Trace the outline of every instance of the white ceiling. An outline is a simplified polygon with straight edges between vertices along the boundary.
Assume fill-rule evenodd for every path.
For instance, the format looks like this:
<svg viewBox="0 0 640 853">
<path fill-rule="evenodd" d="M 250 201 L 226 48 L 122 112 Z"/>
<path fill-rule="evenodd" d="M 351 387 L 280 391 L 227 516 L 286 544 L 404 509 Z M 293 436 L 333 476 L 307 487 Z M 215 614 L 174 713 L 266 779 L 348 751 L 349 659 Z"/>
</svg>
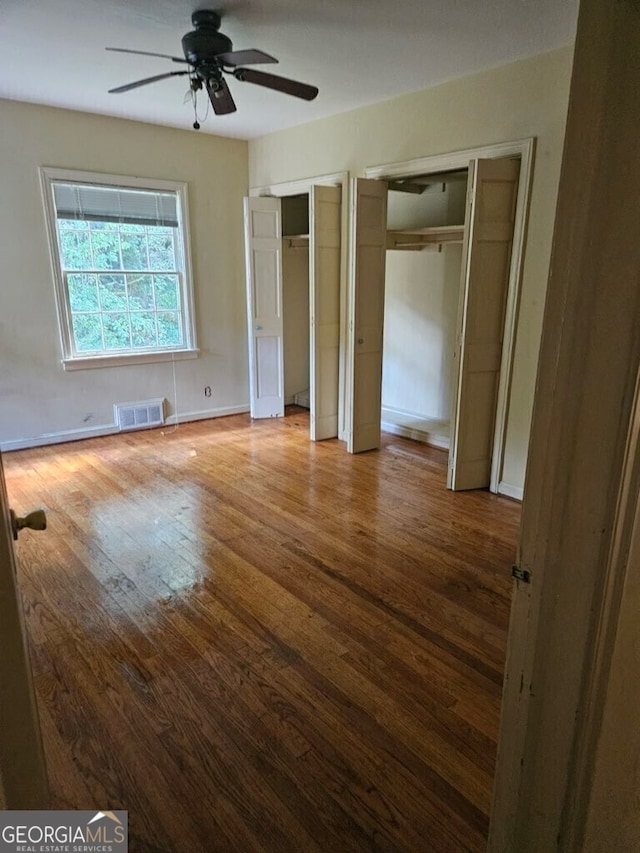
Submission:
<svg viewBox="0 0 640 853">
<path fill-rule="evenodd" d="M 574 40 L 578 0 L 224 0 L 221 31 L 232 39 L 234 49 L 258 48 L 279 58 L 280 65 L 258 67 L 319 86 L 320 95 L 311 103 L 228 78 L 239 112 L 228 116 L 216 116 L 210 110 L 205 122 L 206 97 L 200 97 L 201 131 L 245 139 L 424 88 L 452 78 L 552 49 Z M 190 129 L 194 119 L 192 103 L 183 103 L 188 88 L 184 77 L 169 79 L 122 94 L 107 94 L 107 89 L 180 67 L 164 59 L 105 52 L 106 45 L 182 56 L 180 39 L 191 27 L 190 15 L 195 8 L 221 8 L 204 0 L 0 0 L 0 97 L 93 112 Z"/>
</svg>

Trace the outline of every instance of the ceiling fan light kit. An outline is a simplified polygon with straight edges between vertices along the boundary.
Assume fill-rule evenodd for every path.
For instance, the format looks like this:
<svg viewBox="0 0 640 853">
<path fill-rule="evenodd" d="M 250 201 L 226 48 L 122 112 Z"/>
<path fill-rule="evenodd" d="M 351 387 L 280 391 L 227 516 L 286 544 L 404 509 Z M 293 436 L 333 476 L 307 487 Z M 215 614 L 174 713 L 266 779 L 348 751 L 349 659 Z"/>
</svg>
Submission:
<svg viewBox="0 0 640 853">
<path fill-rule="evenodd" d="M 233 52 L 231 39 L 219 31 L 221 16 L 217 11 L 200 9 L 194 12 L 191 18 L 194 30 L 184 35 L 182 39 L 183 58 L 163 54 L 119 48 L 105 48 L 110 51 L 159 57 L 190 66 L 189 69 L 167 72 L 149 77 L 109 90 L 110 93 L 118 94 L 171 77 L 189 75 L 191 92 L 195 93 L 204 86 L 216 116 L 234 113 L 237 108 L 223 73 L 231 75 L 237 80 L 254 84 L 309 101 L 313 100 L 318 94 L 317 87 L 277 75 L 239 66 L 278 63 L 277 58 L 255 48 Z M 193 129 L 200 129 L 197 117 Z"/>
</svg>

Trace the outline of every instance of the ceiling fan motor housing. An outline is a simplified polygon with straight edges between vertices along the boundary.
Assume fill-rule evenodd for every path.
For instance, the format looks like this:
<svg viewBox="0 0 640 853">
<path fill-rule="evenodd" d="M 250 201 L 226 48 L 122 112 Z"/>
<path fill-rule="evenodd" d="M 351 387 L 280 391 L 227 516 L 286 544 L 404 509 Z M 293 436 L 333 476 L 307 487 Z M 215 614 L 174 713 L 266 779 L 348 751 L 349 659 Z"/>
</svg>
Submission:
<svg viewBox="0 0 640 853">
<path fill-rule="evenodd" d="M 214 10 L 200 9 L 194 11 L 191 17 L 192 23 L 195 29 L 203 28 L 207 28 L 216 30 L 219 29 L 221 22 L 221 15 Z"/>
<path fill-rule="evenodd" d="M 185 59 L 196 67 L 201 64 L 215 62 L 215 57 L 219 54 L 232 51 L 232 42 L 228 37 L 218 31 L 220 24 L 220 17 L 218 13 L 208 10 L 198 10 L 192 14 L 193 31 L 185 34 L 181 41 Z"/>
</svg>

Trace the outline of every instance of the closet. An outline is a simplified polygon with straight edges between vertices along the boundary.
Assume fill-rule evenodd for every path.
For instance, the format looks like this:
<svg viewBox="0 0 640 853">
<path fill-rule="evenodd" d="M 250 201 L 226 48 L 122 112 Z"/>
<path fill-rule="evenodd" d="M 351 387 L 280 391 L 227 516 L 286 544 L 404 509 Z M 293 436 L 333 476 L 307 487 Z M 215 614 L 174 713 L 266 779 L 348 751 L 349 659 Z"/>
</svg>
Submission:
<svg viewBox="0 0 640 853">
<path fill-rule="evenodd" d="M 284 364 L 284 404 L 288 405 L 294 403 L 310 409 L 310 314 L 309 291 L 310 278 L 309 261 L 309 194 L 283 198 L 281 203 L 282 217 L 283 360 Z"/>
<path fill-rule="evenodd" d="M 412 385 L 405 377 L 424 375 L 436 363 L 446 376 L 439 386 L 439 416 L 450 410 L 448 487 L 456 489 L 481 488 L 490 484 L 506 305 L 511 273 L 511 252 L 515 222 L 520 159 L 506 157 L 493 159 L 472 159 L 469 164 L 465 189 L 463 221 L 456 222 L 460 201 L 454 188 L 438 219 L 434 210 L 426 215 L 419 202 L 403 202 L 404 212 L 393 209 L 401 204 L 387 200 L 389 196 L 403 195 L 427 196 L 420 186 L 434 175 L 393 180 L 355 179 L 353 190 L 353 258 L 352 327 L 349 387 L 351 395 L 350 420 L 347 426 L 348 451 L 359 452 L 379 447 L 382 416 L 383 363 L 385 364 L 385 407 L 414 415 L 421 379 Z M 442 255 L 439 290 L 440 329 L 435 336 L 439 338 L 440 355 L 431 347 L 435 333 L 426 319 L 418 322 L 416 305 L 399 296 L 393 316 L 385 295 L 388 249 L 390 255 L 411 255 L 434 250 Z M 398 271 L 399 263 L 392 259 L 389 263 L 396 277 L 390 288 L 406 287 L 407 261 L 401 261 L 405 271 Z M 412 335 L 425 354 L 420 364 L 415 350 L 405 344 Z M 442 439 L 446 441 L 446 417 L 439 417 Z M 456 271 L 455 246 L 460 246 L 459 276 Z M 385 307 L 390 327 L 383 343 Z M 460 176 L 452 177 L 442 182 L 453 187 Z M 388 211 L 397 221 L 389 228 Z M 450 388 L 448 404 L 443 387 Z M 412 292 L 414 303 L 421 297 Z M 453 324 L 453 302 L 457 303 Z"/>
<path fill-rule="evenodd" d="M 315 441 L 338 435 L 338 387 L 340 328 L 341 187 L 320 185 L 311 187 L 309 193 L 284 198 L 252 197 L 245 199 L 245 240 L 249 353 L 250 403 L 252 418 L 283 416 L 285 404 L 295 401 L 310 408 L 310 438 Z"/>
<path fill-rule="evenodd" d="M 464 228 L 467 169 L 439 175 L 416 176 L 406 180 L 388 182 L 387 223 L 382 381 L 382 430 L 414 438 L 448 450 L 453 367 Z"/>
</svg>

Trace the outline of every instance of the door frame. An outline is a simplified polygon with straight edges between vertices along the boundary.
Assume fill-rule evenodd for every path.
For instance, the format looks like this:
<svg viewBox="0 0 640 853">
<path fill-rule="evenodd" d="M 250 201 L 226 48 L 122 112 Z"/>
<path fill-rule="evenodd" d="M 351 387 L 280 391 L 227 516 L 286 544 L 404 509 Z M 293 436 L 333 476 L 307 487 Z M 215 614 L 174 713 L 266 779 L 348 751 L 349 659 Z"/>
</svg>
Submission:
<svg viewBox="0 0 640 853">
<path fill-rule="evenodd" d="M 636 156 L 640 91 L 631 72 L 637 68 L 640 39 L 640 4 L 627 0 L 613 4 L 598 0 L 581 0 L 579 12 L 534 402 L 518 558 L 523 579 L 514 581 L 488 851 L 492 853 L 629 849 L 627 830 L 637 831 L 637 779 L 618 780 L 616 762 L 604 723 L 621 735 L 620 748 L 635 760 L 640 750 L 636 719 L 631 727 L 621 680 L 638 680 L 632 640 L 625 631 L 625 607 L 636 607 L 637 593 L 625 585 L 638 572 L 640 556 L 634 542 L 639 506 L 640 342 L 638 334 L 640 247 L 638 243 L 640 162 Z M 612 795 L 607 802 L 597 794 L 605 780 Z M 584 832 L 600 828 L 600 841 Z"/>
<path fill-rule="evenodd" d="M 364 177 L 382 180 L 400 179 L 468 168 L 471 160 L 520 157 L 520 169 L 505 319 L 503 343 L 495 422 L 490 485 L 490 491 L 522 500 L 522 489 L 515 489 L 502 481 L 507 423 L 508 419 L 517 321 L 521 287 L 529 204 L 535 149 L 535 137 L 505 142 L 431 156 L 367 167 L 364 171 Z"/>
<path fill-rule="evenodd" d="M 249 197 L 269 196 L 281 198 L 310 193 L 311 187 L 317 185 L 340 186 L 342 191 L 342 204 L 340 280 L 340 343 L 339 347 L 338 424 L 338 439 L 344 441 L 346 437 L 346 362 L 345 358 L 347 333 L 347 260 L 349 228 L 349 179 L 350 175 L 348 171 L 339 172 L 249 188 Z"/>
</svg>

